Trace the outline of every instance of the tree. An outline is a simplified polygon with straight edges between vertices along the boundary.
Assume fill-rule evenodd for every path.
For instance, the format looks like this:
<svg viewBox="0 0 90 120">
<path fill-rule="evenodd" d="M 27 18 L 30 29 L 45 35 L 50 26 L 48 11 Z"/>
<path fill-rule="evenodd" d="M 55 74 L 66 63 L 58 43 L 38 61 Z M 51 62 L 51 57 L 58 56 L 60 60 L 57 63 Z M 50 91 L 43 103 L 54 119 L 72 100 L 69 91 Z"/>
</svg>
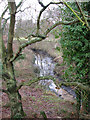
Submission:
<svg viewBox="0 0 90 120">
<path fill-rule="evenodd" d="M 5 21 L 1 27 L 0 25 L 1 29 L 0 38 L 2 38 L 2 66 L 3 64 L 2 71 L 2 77 L 3 79 L 6 83 L 6 90 L 3 90 L 1 91 L 7 93 L 10 101 L 11 117 L 12 118 L 20 118 L 24 116 L 24 113 L 22 105 L 21 96 L 19 92 L 19 90 L 22 86 L 27 85 L 31 85 L 32 83 L 42 79 L 54 79 L 50 76 L 42 77 L 35 78 L 31 80 L 27 83 L 19 83 L 21 84 L 17 86 L 16 81 L 14 70 L 14 66 L 13 64 L 16 59 L 20 56 L 20 54 L 24 48 L 37 42 L 39 42 L 45 39 L 50 31 L 52 30 L 59 25 L 63 24 L 64 25 L 69 25 L 74 24 L 80 22 L 81 22 L 86 25 L 87 28 L 90 29 L 87 23 L 86 19 L 84 19 L 82 20 L 72 9 L 67 3 L 63 0 L 63 2 L 51 2 L 46 5 L 42 5 L 44 4 L 38 0 L 38 1 L 42 8 L 39 13 L 38 17 L 37 18 L 36 28 L 35 33 L 33 33 L 27 34 L 29 35 L 24 37 L 29 40 L 19 46 L 19 48 L 16 53 L 14 53 L 13 48 L 13 42 L 15 30 L 15 22 L 16 15 L 18 11 L 18 9 L 21 5 L 23 1 L 23 0 L 20 1 L 18 5 L 16 5 L 15 1 L 11 2 L 8 0 L 8 4 L 6 8 L 3 12 L 0 18 L 0 23 L 1 25 L 2 21 L 4 18 L 5 13 L 9 10 L 9 15 L 11 16 L 4 20 Z M 58 21 L 52 25 L 48 28 L 42 33 L 40 31 L 41 26 L 40 21 L 41 21 L 40 19 L 42 14 L 46 9 L 47 8 L 51 5 L 54 5 L 52 4 L 58 5 L 63 4 L 67 6 L 75 15 L 78 19 L 76 19 L 73 21 Z M 5 46 L 3 38 L 3 33 L 4 27 L 8 20 L 10 20 L 9 28 L 8 32 L 8 36 L 7 47 Z"/>
<path fill-rule="evenodd" d="M 90 63 L 89 59 L 90 55 L 89 50 L 90 31 L 90 30 L 87 30 L 87 27 L 82 25 L 81 23 L 77 23 L 69 26 L 63 26 L 62 36 L 60 40 L 60 43 L 62 47 L 64 61 L 68 67 L 64 72 L 65 72 L 64 77 L 65 80 L 69 82 L 76 82 L 84 84 L 88 86 L 89 86 L 89 61 Z M 80 110 L 80 109 L 81 103 L 85 112 L 90 112 L 89 106 L 90 104 L 90 93 L 89 95 L 88 90 L 83 90 L 85 89 L 81 88 L 76 92 L 77 96 L 77 100 L 79 104 L 78 105 L 78 110 Z M 90 17 L 88 16 L 89 11 L 88 7 L 87 7 L 90 3 L 80 3 L 80 6 L 77 2 L 70 4 L 73 6 L 74 10 L 78 11 L 79 8 L 80 10 L 82 6 L 82 10 L 87 13 L 87 17 Z M 73 15 L 67 7 L 66 10 L 69 13 L 65 13 L 67 17 L 63 18 L 70 20 L 70 19 L 74 19 L 74 17 Z M 82 100 L 82 104 L 81 102 Z M 70 18 L 71 17 L 73 18 Z M 79 111 L 78 112 L 79 114 Z"/>
<path fill-rule="evenodd" d="M 21 19 L 17 21 L 15 33 L 16 36 L 23 37 L 27 36 L 27 34 L 31 33 L 33 28 L 35 27 L 35 25 L 32 20 L 21 20 Z"/>
</svg>

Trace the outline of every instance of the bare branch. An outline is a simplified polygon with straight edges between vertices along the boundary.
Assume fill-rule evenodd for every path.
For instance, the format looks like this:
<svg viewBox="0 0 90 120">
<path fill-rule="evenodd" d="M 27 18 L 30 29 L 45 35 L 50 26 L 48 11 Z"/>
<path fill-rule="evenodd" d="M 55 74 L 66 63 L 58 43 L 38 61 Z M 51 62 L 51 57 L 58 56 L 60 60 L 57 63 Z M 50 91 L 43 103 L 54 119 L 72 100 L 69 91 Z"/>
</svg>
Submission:
<svg viewBox="0 0 90 120">
<path fill-rule="evenodd" d="M 85 16 L 78 2 L 77 1 L 78 0 L 75 0 L 76 2 L 76 4 L 84 20 L 87 28 L 90 30 L 90 28 L 86 18 L 85 17 Z"/>
<path fill-rule="evenodd" d="M 4 16 L 8 9 L 8 5 L 5 10 L 3 12 L 0 18 L 0 34 L 2 38 L 1 41 L 2 39 L 2 61 L 3 61 L 5 53 L 6 53 L 6 49 L 3 39 L 3 30 L 6 24 L 8 19 L 6 19 L 2 27 L 1 28 L 1 23 Z"/>
<path fill-rule="evenodd" d="M 5 19 L 2 29 L 3 31 L 7 22 L 10 18 L 9 16 L 7 19 Z"/>
<path fill-rule="evenodd" d="M 85 90 L 89 92 L 90 92 L 90 88 L 87 84 L 87 86 L 82 84 L 83 83 L 73 82 L 60 82 L 59 86 L 61 87 L 61 85 L 70 86 L 78 86 L 76 87 L 82 90 Z"/>
<path fill-rule="evenodd" d="M 40 24 L 40 18 L 42 14 L 49 5 L 54 4 L 63 4 L 63 2 L 51 2 L 45 6 L 43 4 L 43 7 L 40 12 L 37 20 L 37 34 L 39 34 Z M 44 4 L 41 2 L 39 2 L 41 0 L 38 0 L 39 4 L 42 6 L 41 3 Z"/>
<path fill-rule="evenodd" d="M 15 13 L 22 12 L 23 12 L 27 9 L 31 7 L 29 6 L 27 7 L 22 10 L 19 10 Z"/>
<path fill-rule="evenodd" d="M 8 8 L 8 5 L 5 10 L 3 12 L 0 19 L 2 19 L 6 12 L 7 12 Z"/>
<path fill-rule="evenodd" d="M 22 0 L 21 0 L 17 6 L 16 5 L 16 9 L 18 9 L 22 3 L 24 1 Z"/>
<path fill-rule="evenodd" d="M 80 22 L 79 20 L 75 20 L 70 22 L 65 22 L 61 21 L 57 22 L 49 28 L 48 28 L 44 34 L 47 35 L 51 30 L 60 25 L 70 25 Z"/>
<path fill-rule="evenodd" d="M 13 62 L 15 60 L 17 60 L 15 59 L 19 56 L 23 49 L 29 45 L 33 44 L 34 43 L 39 42 L 43 40 L 44 39 L 40 37 L 37 37 L 33 38 L 29 41 L 28 41 L 20 46 L 19 49 L 15 55 L 10 61 L 11 62 Z"/>
<path fill-rule="evenodd" d="M 65 0 L 63 0 L 63 2 L 66 6 L 67 7 L 69 8 L 78 19 L 81 23 L 83 23 L 84 26 L 85 22 L 83 21 L 82 20 L 76 13 L 67 3 Z"/>
<path fill-rule="evenodd" d="M 64 22 L 60 21 L 56 23 L 49 28 L 48 28 L 44 34 L 45 35 L 39 35 L 31 34 L 26 37 L 27 40 L 27 38 L 32 36 L 34 38 L 32 38 L 28 41 L 20 46 L 18 50 L 12 59 L 10 59 L 10 63 L 11 62 L 15 61 L 20 54 L 24 48 L 34 43 L 39 42 L 45 39 L 48 33 L 53 29 L 58 26 L 62 24 L 63 25 L 69 25 L 74 24 L 80 22 L 79 20 L 75 20 L 77 21 L 68 22 Z"/>
<path fill-rule="evenodd" d="M 81 13 L 75 10 L 74 11 L 78 14 L 79 14 Z M 90 18 L 90 16 L 88 15 L 86 15 L 84 16 Z"/>
<path fill-rule="evenodd" d="M 40 76 L 42 77 L 38 77 L 31 80 L 27 82 L 20 83 L 20 85 L 18 85 L 17 90 L 18 90 L 23 86 L 30 86 L 32 84 L 41 80 L 47 80 L 52 79 L 53 81 L 57 80 L 53 77 L 51 76 Z"/>
<path fill-rule="evenodd" d="M 41 6 L 42 7 L 44 8 L 45 7 L 43 3 L 39 0 L 38 1 L 38 2 Z"/>
</svg>

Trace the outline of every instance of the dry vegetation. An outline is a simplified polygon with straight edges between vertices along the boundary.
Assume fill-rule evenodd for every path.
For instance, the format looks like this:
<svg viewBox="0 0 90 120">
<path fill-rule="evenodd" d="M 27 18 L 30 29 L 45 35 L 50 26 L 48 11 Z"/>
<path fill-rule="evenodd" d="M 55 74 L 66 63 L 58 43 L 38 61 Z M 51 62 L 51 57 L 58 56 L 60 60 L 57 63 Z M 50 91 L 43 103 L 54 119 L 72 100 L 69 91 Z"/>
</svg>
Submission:
<svg viewBox="0 0 90 120">
<path fill-rule="evenodd" d="M 75 118 L 77 117 L 75 105 L 77 104 L 74 102 L 66 101 L 62 99 L 61 99 L 53 93 L 44 89 L 44 88 L 37 83 L 36 83 L 28 87 L 25 86 L 21 88 L 20 91 L 19 91 L 22 97 L 22 101 L 24 110 L 26 114 L 26 118 L 41 118 L 40 111 L 45 111 L 47 117 L 52 118 L 59 118 L 63 117 L 70 118 Z M 25 52 L 26 56 L 24 60 L 22 60 L 16 61 L 15 70 L 17 82 L 17 84 L 21 82 L 30 80 L 31 78 L 35 77 L 35 74 L 33 70 L 33 63 L 34 55 L 30 48 L 43 49 L 43 50 L 48 52 L 49 54 L 55 58 L 59 56 L 60 56 L 61 53 L 58 53 L 55 49 L 54 47 L 56 42 L 46 41 L 42 41 L 42 42 L 34 44 L 35 45 L 29 46 L 25 49 L 24 48 L 23 55 Z M 2 117 L 5 118 L 9 118 L 10 116 L 9 101 L 7 95 L 4 93 L 3 92 L 2 101 L 3 101 L 2 104 L 4 107 L 2 109 Z M 18 42 L 16 41 L 14 41 L 14 50 L 16 51 L 18 47 Z M 59 62 L 62 62 L 62 59 L 60 59 Z M 7 105 L 6 107 L 3 105 Z"/>
</svg>

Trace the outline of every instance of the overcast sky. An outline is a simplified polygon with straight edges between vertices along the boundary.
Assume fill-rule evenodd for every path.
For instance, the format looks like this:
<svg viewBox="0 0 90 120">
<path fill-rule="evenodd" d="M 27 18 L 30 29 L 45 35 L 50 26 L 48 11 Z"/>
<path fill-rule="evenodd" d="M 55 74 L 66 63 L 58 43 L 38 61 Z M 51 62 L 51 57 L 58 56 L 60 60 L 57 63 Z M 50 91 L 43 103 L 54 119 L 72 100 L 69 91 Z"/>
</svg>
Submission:
<svg viewBox="0 0 90 120">
<path fill-rule="evenodd" d="M 25 13 L 18 13 L 17 15 L 17 19 L 21 19 L 19 18 L 26 19 L 32 19 L 30 18 L 35 19 L 36 19 L 40 10 L 41 10 L 41 7 L 39 3 L 38 4 L 38 0 L 24 0 L 24 2 L 22 6 L 22 10 L 26 8 L 26 7 L 30 7 L 30 9 L 27 9 L 23 12 Z M 7 3 L 7 0 L 0 0 L 0 17 L 1 15 L 4 10 Z M 44 5 L 48 4 L 49 2 L 53 1 L 57 2 L 58 1 L 62 1 L 60 0 L 40 0 L 43 1 Z M 15 0 L 17 6 L 17 4 L 22 0 Z M 8 12 L 7 15 L 6 13 L 4 17 L 7 18 L 8 16 Z M 48 8 L 53 8 L 51 7 L 56 5 L 54 5 L 50 5 L 52 6 Z M 90 1 L 88 0 L 82 0 L 85 1 Z"/>
<path fill-rule="evenodd" d="M 21 14 L 21 13 L 17 15 L 18 19 L 20 17 L 23 19 L 28 19 L 28 17 L 33 17 L 35 19 L 37 16 L 40 10 L 41 10 L 41 6 L 38 4 L 38 0 L 24 0 L 24 4 L 22 6 L 22 10 L 29 6 L 30 6 L 30 9 L 29 10 L 25 10 L 25 12 Z M 1 14 L 4 10 L 7 3 L 7 0 L 0 0 L 0 16 Z M 42 0 L 44 4 L 45 5 L 52 1 L 59 1 L 57 0 Z M 21 0 L 15 0 L 16 4 L 17 5 L 20 1 Z M 5 18 L 9 17 L 8 16 L 8 12 L 6 15 L 5 13 Z M 2 2 L 1 3 L 1 1 L 2 1 Z M 31 14 L 31 15 L 30 16 L 30 14 Z"/>
</svg>

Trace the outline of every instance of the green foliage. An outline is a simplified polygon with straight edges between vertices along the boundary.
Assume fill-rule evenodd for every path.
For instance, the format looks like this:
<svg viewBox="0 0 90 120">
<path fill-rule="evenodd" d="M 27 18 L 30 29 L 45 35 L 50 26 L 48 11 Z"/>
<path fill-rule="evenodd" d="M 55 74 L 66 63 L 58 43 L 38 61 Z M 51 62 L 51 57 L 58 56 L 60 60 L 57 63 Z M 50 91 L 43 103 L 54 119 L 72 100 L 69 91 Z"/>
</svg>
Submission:
<svg viewBox="0 0 90 120">
<path fill-rule="evenodd" d="M 0 78 L 2 74 L 2 64 L 0 60 Z"/>
<path fill-rule="evenodd" d="M 43 117 L 44 120 L 47 120 L 47 117 L 44 111 L 40 111 L 40 113 Z"/>
<path fill-rule="evenodd" d="M 66 79 L 69 75 L 70 76 L 72 75 L 69 73 L 74 73 L 76 74 L 72 74 L 74 78 L 80 81 L 81 82 L 86 82 L 87 80 L 86 75 L 88 75 L 89 70 L 88 66 L 89 68 L 88 64 L 89 66 L 89 59 L 90 55 L 89 50 L 89 45 L 90 47 L 89 40 L 88 41 L 87 36 L 90 32 L 90 31 L 87 31 L 86 27 L 81 25 L 82 24 L 77 24 L 73 26 L 64 26 L 64 30 L 62 34 L 62 36 L 60 42 L 62 47 L 63 53 L 63 57 L 65 62 L 69 67 L 65 72 Z"/>
<path fill-rule="evenodd" d="M 54 38 L 57 39 L 60 37 L 59 31 L 61 30 L 58 28 L 54 30 L 53 30 L 52 34 L 56 37 Z"/>
<path fill-rule="evenodd" d="M 56 50 L 60 52 L 60 46 L 59 48 L 57 45 Z"/>
<path fill-rule="evenodd" d="M 82 23 L 78 23 L 76 24 L 67 26 L 63 26 L 63 30 L 61 36 L 62 34 L 60 41 L 60 42 L 62 49 L 63 53 L 63 57 L 64 61 L 68 67 L 64 72 L 65 72 L 64 77 L 66 79 L 69 81 L 71 81 L 86 82 L 88 83 L 89 81 L 89 60 L 90 54 L 89 49 L 90 45 L 89 40 L 90 42 L 90 30 L 89 32 L 85 26 L 82 26 Z M 66 19 L 68 18 L 67 16 Z"/>
</svg>

